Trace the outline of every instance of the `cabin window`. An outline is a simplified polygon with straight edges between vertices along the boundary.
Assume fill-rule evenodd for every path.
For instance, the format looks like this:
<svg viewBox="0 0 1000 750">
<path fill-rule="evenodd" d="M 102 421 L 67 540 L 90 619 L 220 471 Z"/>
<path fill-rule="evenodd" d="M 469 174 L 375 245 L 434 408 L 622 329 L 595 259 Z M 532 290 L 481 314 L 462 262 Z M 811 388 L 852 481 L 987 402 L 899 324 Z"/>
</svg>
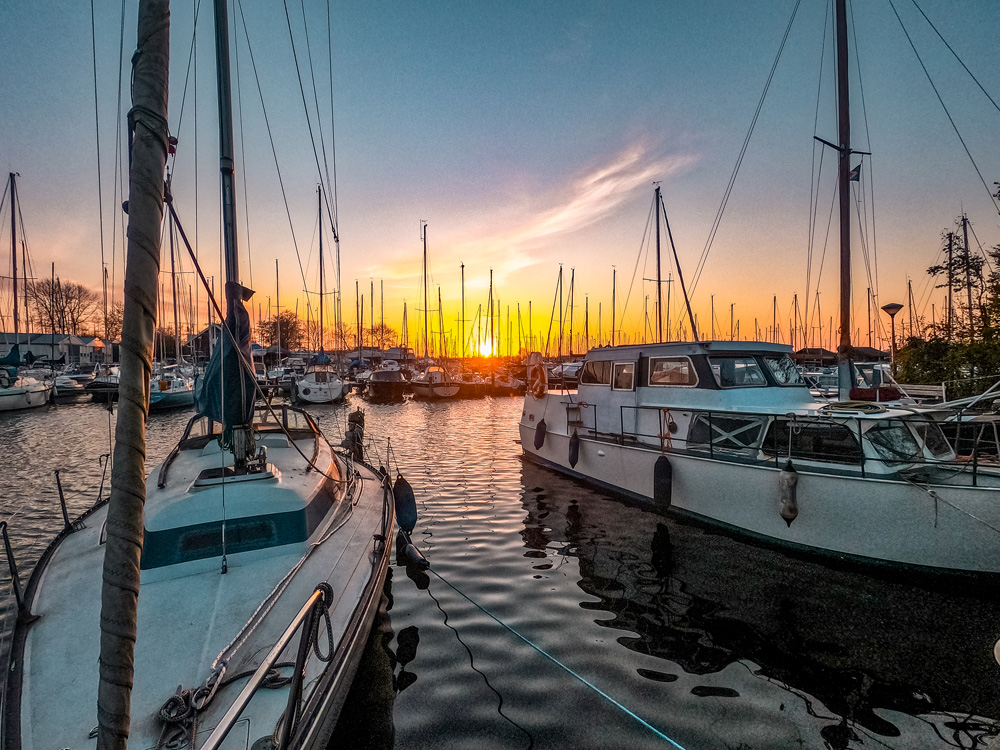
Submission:
<svg viewBox="0 0 1000 750">
<path fill-rule="evenodd" d="M 786 355 L 779 356 L 765 356 L 764 360 L 774 379 L 780 386 L 798 386 L 806 384 L 803 377 L 791 358 Z"/>
<path fill-rule="evenodd" d="M 783 419 L 775 419 L 770 426 L 763 445 L 764 452 L 778 457 L 849 464 L 861 464 L 862 454 L 856 434 L 845 425 L 836 423 L 813 423 Z"/>
<path fill-rule="evenodd" d="M 875 448 L 880 458 L 888 464 L 897 463 L 908 463 L 922 458 L 922 452 L 916 440 L 905 424 L 899 421 L 894 420 L 878 423 L 868 429 L 865 435 Z"/>
<path fill-rule="evenodd" d="M 622 390 L 631 391 L 634 387 L 634 372 L 635 364 L 630 362 L 628 363 L 614 363 L 613 368 L 613 390 Z"/>
<path fill-rule="evenodd" d="M 663 357 L 661 358 L 650 358 L 649 366 L 648 386 L 697 386 L 698 378 L 690 359 L 686 357 Z"/>
<path fill-rule="evenodd" d="M 689 444 L 708 446 L 709 442 L 714 449 L 740 450 L 753 448 L 758 445 L 764 422 L 761 417 L 720 415 L 722 414 L 698 414 L 692 421 L 688 439 Z"/>
<path fill-rule="evenodd" d="M 712 356 L 709 360 L 714 375 L 719 386 L 724 388 L 733 387 L 752 387 L 767 386 L 767 381 L 759 364 L 755 358 L 750 356 L 738 357 L 724 357 Z"/>
<path fill-rule="evenodd" d="M 581 371 L 579 382 L 583 384 L 611 385 L 612 363 L 608 361 L 586 361 Z"/>
<path fill-rule="evenodd" d="M 936 422 L 930 421 L 913 422 L 917 435 L 935 458 L 950 458 L 952 453 L 952 448 L 942 431 L 940 426 Z"/>
</svg>

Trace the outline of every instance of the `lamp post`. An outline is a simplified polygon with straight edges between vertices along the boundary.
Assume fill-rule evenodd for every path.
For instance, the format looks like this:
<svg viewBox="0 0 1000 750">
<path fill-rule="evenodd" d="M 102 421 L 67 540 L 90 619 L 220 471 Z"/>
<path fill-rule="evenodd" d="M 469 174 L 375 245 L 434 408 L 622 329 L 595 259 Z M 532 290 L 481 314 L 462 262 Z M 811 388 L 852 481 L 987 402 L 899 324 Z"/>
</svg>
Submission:
<svg viewBox="0 0 1000 750">
<path fill-rule="evenodd" d="M 888 303 L 880 308 L 890 316 L 891 324 L 891 336 L 890 359 L 890 363 L 893 379 L 896 375 L 895 354 L 896 350 L 895 327 L 894 322 L 895 316 L 904 306 L 897 303 Z"/>
</svg>

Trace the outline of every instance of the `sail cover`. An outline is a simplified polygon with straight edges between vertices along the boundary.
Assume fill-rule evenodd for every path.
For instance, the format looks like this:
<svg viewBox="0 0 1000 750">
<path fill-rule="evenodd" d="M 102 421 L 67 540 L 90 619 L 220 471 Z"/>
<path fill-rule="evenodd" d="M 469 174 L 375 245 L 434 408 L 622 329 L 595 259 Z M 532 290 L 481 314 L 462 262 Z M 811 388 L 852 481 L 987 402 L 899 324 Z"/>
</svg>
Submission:
<svg viewBox="0 0 1000 750">
<path fill-rule="evenodd" d="M 21 364 L 21 360 L 19 348 L 19 344 L 14 344 L 8 354 L 4 357 L 0 359 L 0 367 L 16 367 Z"/>
<path fill-rule="evenodd" d="M 213 351 L 205 372 L 196 389 L 196 411 L 201 415 L 223 424 L 227 429 L 240 425 L 249 425 L 252 420 L 256 395 L 255 376 L 250 367 L 251 358 L 250 343 L 250 318 L 243 303 L 255 293 L 236 282 L 226 282 L 227 311 L 225 325 L 220 341 Z"/>
</svg>

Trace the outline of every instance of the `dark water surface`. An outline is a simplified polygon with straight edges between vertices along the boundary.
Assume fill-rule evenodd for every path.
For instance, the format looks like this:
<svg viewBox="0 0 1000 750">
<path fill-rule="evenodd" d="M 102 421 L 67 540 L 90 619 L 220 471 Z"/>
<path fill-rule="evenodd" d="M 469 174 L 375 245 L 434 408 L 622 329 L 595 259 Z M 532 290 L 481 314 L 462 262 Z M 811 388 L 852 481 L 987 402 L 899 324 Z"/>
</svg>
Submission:
<svg viewBox="0 0 1000 750">
<path fill-rule="evenodd" d="M 752 544 L 615 497 L 521 460 L 516 427 L 522 401 L 511 399 L 373 406 L 351 397 L 349 406 L 364 405 L 375 462 L 400 470 L 415 489 L 420 517 L 413 539 L 433 564 L 427 573 L 394 566 L 386 591 L 386 603 L 344 714 L 335 747 L 464 748 L 964 748 L 985 747 L 998 731 L 1000 674 L 992 649 L 1000 633 L 1000 598 L 961 588 L 858 571 Z M 93 403 L 0 415 L 0 497 L 21 564 L 36 558 L 61 521 L 53 469 L 59 469 L 73 515 L 94 501 L 104 471 L 98 456 L 108 452 L 109 413 Z M 190 414 L 156 414 L 149 424 L 150 468 L 171 450 Z M 346 408 L 318 407 L 310 409 L 334 444 L 343 432 Z"/>
</svg>

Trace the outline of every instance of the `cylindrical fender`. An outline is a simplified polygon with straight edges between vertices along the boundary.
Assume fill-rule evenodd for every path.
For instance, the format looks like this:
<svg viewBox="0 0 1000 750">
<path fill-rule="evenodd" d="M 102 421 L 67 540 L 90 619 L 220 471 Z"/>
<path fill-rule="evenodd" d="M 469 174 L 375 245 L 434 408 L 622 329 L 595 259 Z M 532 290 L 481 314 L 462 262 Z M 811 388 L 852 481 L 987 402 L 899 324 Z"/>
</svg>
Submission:
<svg viewBox="0 0 1000 750">
<path fill-rule="evenodd" d="M 414 493 L 412 487 L 402 475 L 398 474 L 392 489 L 398 524 L 408 535 L 414 528 L 417 521 L 417 512 Z"/>
<path fill-rule="evenodd" d="M 798 515 L 797 496 L 797 484 L 799 477 L 790 460 L 789 460 L 779 474 L 779 500 L 780 504 L 779 513 L 789 527 Z"/>
<path fill-rule="evenodd" d="M 580 441 L 577 430 L 575 428 L 571 437 L 570 436 L 569 445 L 568 456 L 570 467 L 574 469 L 579 460 Z"/>
<path fill-rule="evenodd" d="M 534 438 L 534 446 L 536 450 L 540 450 L 544 444 L 547 426 L 543 418 L 536 427 L 536 430 Z"/>
<path fill-rule="evenodd" d="M 653 489 L 653 498 L 656 503 L 665 507 L 669 507 L 672 501 L 672 466 L 667 456 L 661 455 L 654 464 Z"/>
</svg>

